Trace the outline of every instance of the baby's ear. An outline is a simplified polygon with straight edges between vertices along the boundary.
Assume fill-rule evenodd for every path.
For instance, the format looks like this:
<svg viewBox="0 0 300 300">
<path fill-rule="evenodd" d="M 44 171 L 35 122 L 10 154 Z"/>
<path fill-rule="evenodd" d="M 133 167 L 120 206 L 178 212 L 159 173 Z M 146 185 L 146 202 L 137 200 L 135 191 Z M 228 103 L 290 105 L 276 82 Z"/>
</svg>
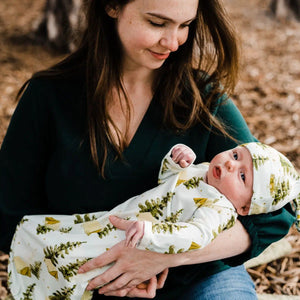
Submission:
<svg viewBox="0 0 300 300">
<path fill-rule="evenodd" d="M 242 216 L 244 216 L 248 215 L 250 208 L 250 204 L 246 205 L 238 209 L 237 208 L 237 213 Z"/>
</svg>

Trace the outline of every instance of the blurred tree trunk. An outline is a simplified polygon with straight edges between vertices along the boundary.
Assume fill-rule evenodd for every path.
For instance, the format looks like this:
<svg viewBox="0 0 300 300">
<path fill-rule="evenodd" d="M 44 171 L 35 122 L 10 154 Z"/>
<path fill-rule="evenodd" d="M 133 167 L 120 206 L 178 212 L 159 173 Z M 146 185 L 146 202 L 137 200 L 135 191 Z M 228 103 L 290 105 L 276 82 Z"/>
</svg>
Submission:
<svg viewBox="0 0 300 300">
<path fill-rule="evenodd" d="M 34 38 L 38 41 L 59 51 L 64 52 L 70 51 L 74 49 L 79 36 L 83 29 L 85 22 L 82 7 L 84 0 L 46 0 L 46 2 L 42 16 L 37 22 L 36 28 L 34 34 Z"/>
<path fill-rule="evenodd" d="M 271 10 L 277 18 L 282 19 L 296 18 L 296 19 L 300 21 L 300 0 L 271 0 L 270 7 Z"/>
</svg>

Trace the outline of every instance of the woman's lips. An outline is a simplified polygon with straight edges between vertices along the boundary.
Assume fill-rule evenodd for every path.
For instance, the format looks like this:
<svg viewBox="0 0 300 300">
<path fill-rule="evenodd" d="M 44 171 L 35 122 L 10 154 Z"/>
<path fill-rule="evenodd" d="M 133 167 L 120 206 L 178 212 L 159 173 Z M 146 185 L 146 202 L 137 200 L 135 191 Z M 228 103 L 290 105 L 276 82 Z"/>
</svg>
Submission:
<svg viewBox="0 0 300 300">
<path fill-rule="evenodd" d="M 150 50 L 149 51 L 153 57 L 157 58 L 155 59 L 163 60 L 167 59 L 170 54 L 170 52 L 166 53 L 160 53 L 154 52 Z"/>
</svg>

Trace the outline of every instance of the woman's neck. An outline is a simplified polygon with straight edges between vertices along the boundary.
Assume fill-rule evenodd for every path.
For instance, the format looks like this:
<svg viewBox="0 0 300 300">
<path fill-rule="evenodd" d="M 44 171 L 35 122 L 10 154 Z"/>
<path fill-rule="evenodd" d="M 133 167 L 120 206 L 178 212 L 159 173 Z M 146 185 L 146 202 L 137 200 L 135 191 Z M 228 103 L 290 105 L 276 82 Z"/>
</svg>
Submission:
<svg viewBox="0 0 300 300">
<path fill-rule="evenodd" d="M 128 70 L 124 71 L 122 77 L 122 81 L 128 93 L 141 89 L 145 89 L 147 90 L 152 89 L 153 84 L 156 72 L 152 70 L 144 69 L 137 69 L 133 70 Z"/>
<path fill-rule="evenodd" d="M 122 77 L 122 82 L 128 101 L 130 112 L 130 117 L 127 115 L 128 107 L 126 103 L 125 97 L 121 95 L 115 90 L 113 94 L 113 100 L 108 108 L 110 116 L 114 124 L 118 129 L 117 131 L 111 127 L 114 140 L 118 141 L 117 134 L 122 138 L 128 146 L 141 123 L 144 116 L 151 102 L 153 95 L 153 89 L 152 89 L 154 77 L 154 71 L 143 72 L 135 70 L 129 71 L 127 70 Z"/>
</svg>

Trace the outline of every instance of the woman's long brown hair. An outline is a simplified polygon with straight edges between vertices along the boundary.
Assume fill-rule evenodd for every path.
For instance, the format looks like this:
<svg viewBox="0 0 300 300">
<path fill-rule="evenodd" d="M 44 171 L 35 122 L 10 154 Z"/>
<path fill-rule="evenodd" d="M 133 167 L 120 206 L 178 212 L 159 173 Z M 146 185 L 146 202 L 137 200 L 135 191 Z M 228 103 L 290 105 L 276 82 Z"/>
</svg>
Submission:
<svg viewBox="0 0 300 300">
<path fill-rule="evenodd" d="M 218 0 L 199 0 L 197 19 L 190 24 L 188 39 L 177 51 L 171 54 L 159 71 L 153 91 L 163 107 L 164 123 L 168 128 L 178 131 L 183 131 L 198 123 L 203 124 L 208 130 L 216 130 L 230 137 L 224 125 L 214 117 L 211 111 L 216 104 L 217 98 L 225 93 L 230 94 L 233 90 L 236 83 L 238 66 L 238 52 L 235 34 L 224 10 Z M 87 0 L 87 26 L 78 49 L 62 61 L 46 70 L 35 73 L 31 78 L 44 77 L 70 78 L 79 70 L 85 70 L 87 91 L 87 113 L 89 140 L 92 160 L 103 176 L 108 153 L 108 147 L 112 144 L 120 158 L 126 145 L 126 134 L 123 137 L 113 122 L 108 112 L 108 105 L 112 98 L 112 89 L 118 90 L 120 98 L 125 98 L 125 115 L 127 122 L 127 131 L 131 114 L 130 103 L 121 81 L 122 49 L 115 26 L 114 20 L 107 15 L 106 11 L 109 7 L 121 9 L 132 0 Z M 211 90 L 209 96 L 203 96 L 203 89 L 209 85 Z M 19 98 L 30 80 L 28 80 L 20 90 L 17 97 Z M 113 131 L 117 133 L 117 140 L 113 136 Z M 109 129 L 111 124 L 114 129 Z"/>
</svg>

